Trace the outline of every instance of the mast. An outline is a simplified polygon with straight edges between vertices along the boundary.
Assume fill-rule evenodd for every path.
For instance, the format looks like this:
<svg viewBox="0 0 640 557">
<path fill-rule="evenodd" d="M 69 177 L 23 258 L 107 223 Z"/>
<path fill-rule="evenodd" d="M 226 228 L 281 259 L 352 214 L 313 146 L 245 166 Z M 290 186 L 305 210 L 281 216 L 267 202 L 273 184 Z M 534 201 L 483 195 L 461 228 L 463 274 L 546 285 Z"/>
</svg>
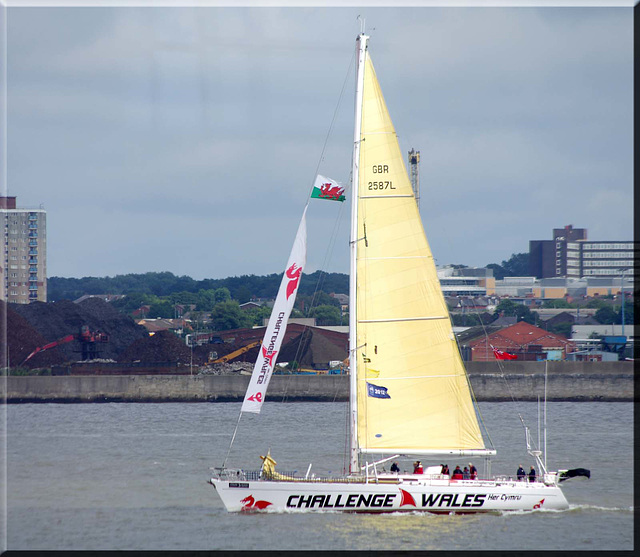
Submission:
<svg viewBox="0 0 640 557">
<path fill-rule="evenodd" d="M 354 142 L 352 166 L 352 194 L 350 248 L 350 277 L 349 300 L 349 351 L 350 395 L 349 399 L 350 407 L 350 473 L 358 473 L 357 410 L 357 347 L 356 324 L 357 320 L 356 311 L 356 263 L 358 232 L 357 224 L 358 220 L 358 201 L 359 179 L 360 148 L 362 115 L 362 105 L 364 81 L 364 66 L 368 37 L 362 32 L 358 37 L 356 43 L 356 54 L 358 60 L 356 74 Z"/>
</svg>

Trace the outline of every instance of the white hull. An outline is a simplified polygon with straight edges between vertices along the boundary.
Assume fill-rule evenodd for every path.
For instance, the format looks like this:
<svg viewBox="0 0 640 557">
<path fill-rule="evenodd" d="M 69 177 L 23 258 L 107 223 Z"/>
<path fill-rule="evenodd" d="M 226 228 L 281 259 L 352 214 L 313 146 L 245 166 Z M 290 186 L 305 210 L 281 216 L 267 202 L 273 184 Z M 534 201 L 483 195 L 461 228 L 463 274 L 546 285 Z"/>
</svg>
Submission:
<svg viewBox="0 0 640 557">
<path fill-rule="evenodd" d="M 229 512 L 250 511 L 282 512 L 287 511 L 392 512 L 472 513 L 498 511 L 530 511 L 538 509 L 564 510 L 568 508 L 568 503 L 561 489 L 555 484 L 521 482 L 510 480 L 472 480 L 424 479 L 409 475 L 400 477 L 385 475 L 378 477 L 377 483 L 348 483 L 344 481 L 278 481 L 268 480 L 246 481 L 214 478 L 210 480 Z"/>
</svg>

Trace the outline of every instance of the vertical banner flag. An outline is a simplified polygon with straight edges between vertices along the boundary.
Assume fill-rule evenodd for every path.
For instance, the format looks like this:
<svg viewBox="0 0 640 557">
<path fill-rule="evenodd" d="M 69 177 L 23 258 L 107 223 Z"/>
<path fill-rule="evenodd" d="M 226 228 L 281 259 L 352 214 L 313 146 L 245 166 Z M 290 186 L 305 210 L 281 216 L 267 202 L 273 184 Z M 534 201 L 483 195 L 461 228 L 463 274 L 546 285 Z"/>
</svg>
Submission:
<svg viewBox="0 0 640 557">
<path fill-rule="evenodd" d="M 337 201 L 343 202 L 345 198 L 344 192 L 345 188 L 335 181 L 329 178 L 327 178 L 321 175 L 317 175 L 313 190 L 310 198 L 316 198 Z"/>
<path fill-rule="evenodd" d="M 268 385 L 286 329 L 288 319 L 294 304 L 303 268 L 306 262 L 306 207 L 305 207 L 293 246 L 263 339 L 261 347 L 243 403 L 241 412 L 260 413 Z"/>
</svg>

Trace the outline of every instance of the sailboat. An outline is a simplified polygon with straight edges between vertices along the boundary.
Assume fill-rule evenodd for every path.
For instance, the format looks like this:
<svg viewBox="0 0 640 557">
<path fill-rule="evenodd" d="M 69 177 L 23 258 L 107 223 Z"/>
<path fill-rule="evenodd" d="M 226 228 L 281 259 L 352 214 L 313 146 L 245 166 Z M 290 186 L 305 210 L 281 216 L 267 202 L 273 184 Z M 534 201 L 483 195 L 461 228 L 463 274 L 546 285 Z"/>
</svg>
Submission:
<svg viewBox="0 0 640 557">
<path fill-rule="evenodd" d="M 368 36 L 361 32 L 356 39 L 356 91 L 351 194 L 349 365 L 350 386 L 349 409 L 349 472 L 336 477 L 298 477 L 275 471 L 275 459 L 268 452 L 259 471 L 220 467 L 210 480 L 228 511 L 305 511 L 474 513 L 481 512 L 569 508 L 560 485 L 563 473 L 547 471 L 540 450 L 529 450 L 538 465 L 538 474 L 534 481 L 521 481 L 507 477 L 481 477 L 453 479 L 438 464 L 407 473 L 386 471 L 384 465 L 399 458 L 467 457 L 488 459 L 497 452 L 485 444 L 473 402 L 470 385 L 452 329 L 451 322 L 401 151 L 374 69 L 368 47 Z M 277 347 L 270 347 L 264 346 L 245 397 L 248 412 L 263 402 L 270 364 Z M 293 290 L 286 272 L 264 340 L 281 336 L 273 327 L 289 313 L 278 301 L 282 294 Z M 294 248 L 287 267 L 298 269 Z M 302 222 L 295 244 L 301 245 Z"/>
</svg>

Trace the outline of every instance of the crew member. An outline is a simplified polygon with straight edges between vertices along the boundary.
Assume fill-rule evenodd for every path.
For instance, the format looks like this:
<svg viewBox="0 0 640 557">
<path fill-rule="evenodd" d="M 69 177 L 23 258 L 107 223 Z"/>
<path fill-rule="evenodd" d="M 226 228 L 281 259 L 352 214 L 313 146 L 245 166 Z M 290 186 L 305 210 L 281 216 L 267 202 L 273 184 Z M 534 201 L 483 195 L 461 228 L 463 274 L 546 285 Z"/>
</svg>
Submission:
<svg viewBox="0 0 640 557">
<path fill-rule="evenodd" d="M 473 480 L 477 479 L 477 470 L 475 466 L 471 463 L 469 463 L 470 478 Z"/>
</svg>

